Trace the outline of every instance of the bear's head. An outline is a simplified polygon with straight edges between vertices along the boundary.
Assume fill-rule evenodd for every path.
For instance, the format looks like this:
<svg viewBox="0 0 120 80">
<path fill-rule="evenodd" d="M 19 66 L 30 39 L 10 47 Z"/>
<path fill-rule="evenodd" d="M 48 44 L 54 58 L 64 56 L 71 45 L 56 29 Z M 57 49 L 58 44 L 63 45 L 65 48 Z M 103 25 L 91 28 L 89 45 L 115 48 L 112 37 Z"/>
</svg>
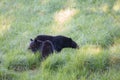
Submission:
<svg viewBox="0 0 120 80">
<path fill-rule="evenodd" d="M 74 41 L 72 39 L 71 43 L 71 47 L 74 48 L 75 48 L 79 49 L 79 48 L 78 44 Z"/>
<path fill-rule="evenodd" d="M 30 39 L 31 42 L 30 43 L 28 49 L 30 49 L 33 53 L 34 51 L 34 53 L 38 51 L 42 45 L 42 41 L 40 40 L 38 40 L 34 39 L 36 40 Z"/>
<path fill-rule="evenodd" d="M 67 44 L 64 44 L 64 48 L 65 47 L 78 48 L 79 50 L 79 47 L 77 43 L 70 38 L 65 38 L 64 42 Z"/>
</svg>

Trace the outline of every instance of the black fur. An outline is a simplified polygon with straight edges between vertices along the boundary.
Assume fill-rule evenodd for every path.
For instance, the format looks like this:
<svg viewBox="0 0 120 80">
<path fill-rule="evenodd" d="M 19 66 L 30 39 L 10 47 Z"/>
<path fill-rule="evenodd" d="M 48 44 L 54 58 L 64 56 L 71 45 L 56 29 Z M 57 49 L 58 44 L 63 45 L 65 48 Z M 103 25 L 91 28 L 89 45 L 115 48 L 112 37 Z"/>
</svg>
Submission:
<svg viewBox="0 0 120 80">
<path fill-rule="evenodd" d="M 50 55 L 49 54 L 54 52 L 55 51 L 59 52 L 64 48 L 76 48 L 74 49 L 78 48 L 79 48 L 79 47 L 75 41 L 74 41 L 70 38 L 63 36 L 55 36 L 43 35 L 39 35 L 34 39 L 35 40 L 31 39 L 30 38 L 31 42 L 29 46 L 29 49 L 33 50 L 31 51 L 35 53 L 35 52 L 40 51 L 41 52 L 43 57 Z"/>
<path fill-rule="evenodd" d="M 56 51 L 59 52 L 64 48 L 79 48 L 79 47 L 75 41 L 74 41 L 70 38 L 63 36 L 54 36 L 44 35 L 40 35 L 36 37 L 35 40 L 39 40 L 43 41 L 48 40 L 52 42 L 54 46 Z"/>
<path fill-rule="evenodd" d="M 28 49 L 29 49 L 33 50 L 31 51 L 35 53 L 41 48 L 42 44 L 42 41 L 38 40 L 29 39 L 31 40 L 31 42 Z"/>
<path fill-rule="evenodd" d="M 55 50 L 53 45 L 51 41 L 47 40 L 45 42 L 44 40 L 42 46 L 40 50 L 42 54 L 42 58 L 43 56 L 44 58 L 48 56 L 50 54 L 54 52 L 54 50 Z"/>
</svg>

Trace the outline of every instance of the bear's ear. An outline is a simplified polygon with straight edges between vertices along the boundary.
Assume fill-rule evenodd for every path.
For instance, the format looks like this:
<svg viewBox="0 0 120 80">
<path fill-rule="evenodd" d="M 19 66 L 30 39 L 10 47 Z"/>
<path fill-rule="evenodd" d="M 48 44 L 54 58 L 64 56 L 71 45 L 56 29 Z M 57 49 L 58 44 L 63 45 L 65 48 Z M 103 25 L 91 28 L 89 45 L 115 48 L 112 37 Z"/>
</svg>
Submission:
<svg viewBox="0 0 120 80">
<path fill-rule="evenodd" d="M 33 39 L 30 39 L 30 41 L 33 41 Z"/>
</svg>

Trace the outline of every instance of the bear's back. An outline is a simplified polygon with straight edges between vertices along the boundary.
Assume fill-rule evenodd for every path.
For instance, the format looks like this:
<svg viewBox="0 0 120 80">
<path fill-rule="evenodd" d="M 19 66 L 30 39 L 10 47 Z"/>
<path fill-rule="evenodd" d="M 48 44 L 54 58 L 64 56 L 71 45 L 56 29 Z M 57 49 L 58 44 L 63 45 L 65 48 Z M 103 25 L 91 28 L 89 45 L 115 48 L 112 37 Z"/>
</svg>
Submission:
<svg viewBox="0 0 120 80">
<path fill-rule="evenodd" d="M 34 39 L 44 41 L 48 40 L 53 41 L 54 36 L 53 38 L 53 36 L 45 35 L 39 35 Z"/>
</svg>

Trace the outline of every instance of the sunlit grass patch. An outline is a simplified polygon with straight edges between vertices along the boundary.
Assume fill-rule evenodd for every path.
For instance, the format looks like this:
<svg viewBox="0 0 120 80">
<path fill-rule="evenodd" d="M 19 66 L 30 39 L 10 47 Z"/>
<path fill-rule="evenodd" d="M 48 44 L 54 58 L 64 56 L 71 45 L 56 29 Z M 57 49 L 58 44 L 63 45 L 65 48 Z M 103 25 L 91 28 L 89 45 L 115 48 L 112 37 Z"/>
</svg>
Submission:
<svg viewBox="0 0 120 80">
<path fill-rule="evenodd" d="M 97 13 L 98 14 L 103 13 L 103 14 L 108 12 L 109 10 L 109 4 L 106 3 L 102 4 L 99 6 L 93 7 L 95 6 L 92 6 L 85 9 L 88 10 L 88 13 L 93 13 L 93 14 Z"/>
<path fill-rule="evenodd" d="M 77 10 L 73 9 L 68 9 L 70 8 L 61 10 L 55 14 L 55 18 L 54 18 L 56 22 L 60 24 L 64 24 L 64 23 L 72 18 L 77 12 Z"/>
<path fill-rule="evenodd" d="M 108 4 L 104 4 L 103 6 L 102 4 L 102 7 L 99 8 L 104 12 L 108 12 L 109 8 L 109 5 Z"/>
<path fill-rule="evenodd" d="M 8 17 L 0 16 L 0 36 L 3 36 L 5 32 L 6 32 L 10 29 L 12 21 L 13 21 L 13 17 Z M 12 19 L 11 20 L 11 18 L 12 18 Z"/>
<path fill-rule="evenodd" d="M 66 23 L 70 21 L 73 17 L 74 16 L 78 13 L 78 10 L 74 9 L 66 8 L 68 9 L 61 9 L 58 13 L 58 11 L 55 13 L 54 18 L 55 24 L 50 27 L 52 27 L 52 31 L 56 33 L 62 33 L 68 31 L 69 31 L 70 26 L 69 28 L 69 26 L 65 26 Z"/>
<path fill-rule="evenodd" d="M 87 45 L 83 47 L 78 51 L 82 51 L 88 53 L 88 55 L 97 55 L 101 53 L 102 52 L 102 48 L 98 45 Z"/>
<path fill-rule="evenodd" d="M 116 0 L 115 5 L 114 3 L 113 10 L 115 10 L 116 12 L 119 11 L 120 11 L 120 0 Z"/>
</svg>

